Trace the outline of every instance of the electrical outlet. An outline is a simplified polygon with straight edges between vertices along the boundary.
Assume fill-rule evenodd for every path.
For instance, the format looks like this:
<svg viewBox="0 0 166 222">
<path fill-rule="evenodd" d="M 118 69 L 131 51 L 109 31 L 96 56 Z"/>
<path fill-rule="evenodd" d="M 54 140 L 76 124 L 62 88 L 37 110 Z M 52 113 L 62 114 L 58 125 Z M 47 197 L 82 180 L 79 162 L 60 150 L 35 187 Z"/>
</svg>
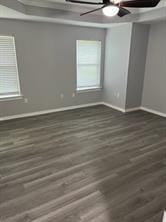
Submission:
<svg viewBox="0 0 166 222">
<path fill-rule="evenodd" d="M 64 98 L 64 94 L 60 94 L 60 98 L 63 99 Z"/>
<path fill-rule="evenodd" d="M 28 103 L 28 98 L 24 98 L 24 103 Z"/>
<path fill-rule="evenodd" d="M 115 92 L 113 93 L 116 98 L 119 98 L 120 97 L 120 93 L 119 92 Z"/>
<path fill-rule="evenodd" d="M 75 93 L 72 93 L 72 98 L 74 98 L 75 97 Z"/>
</svg>

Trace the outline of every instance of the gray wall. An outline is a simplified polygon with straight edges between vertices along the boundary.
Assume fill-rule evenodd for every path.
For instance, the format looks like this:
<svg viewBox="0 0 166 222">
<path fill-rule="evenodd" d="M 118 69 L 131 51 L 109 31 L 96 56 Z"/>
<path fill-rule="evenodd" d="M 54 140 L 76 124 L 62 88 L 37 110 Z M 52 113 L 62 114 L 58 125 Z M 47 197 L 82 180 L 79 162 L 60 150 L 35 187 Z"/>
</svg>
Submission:
<svg viewBox="0 0 166 222">
<path fill-rule="evenodd" d="M 127 84 L 128 72 L 129 60 L 130 50 L 131 38 L 132 28 L 132 24 L 124 24 L 126 25 L 121 25 L 108 29 L 106 37 L 105 63 L 105 67 L 104 86 L 103 98 L 104 102 L 108 103 L 114 106 L 116 106 L 120 108 L 125 109 L 126 99 L 126 92 Z"/>
<path fill-rule="evenodd" d="M 127 89 L 126 102 L 126 109 L 138 107 L 142 106 L 141 105 L 142 97 L 143 85 L 145 69 L 146 57 L 147 52 L 147 48 L 149 33 L 149 25 L 135 24 L 133 24 L 132 31 L 131 46 L 130 53 L 130 57 L 128 75 Z"/>
<path fill-rule="evenodd" d="M 146 57 L 148 40 L 149 32 L 149 26 L 142 24 L 133 24 L 129 23 L 124 25 L 118 26 L 111 28 L 107 31 L 106 39 L 105 62 L 105 68 L 104 85 L 103 98 L 104 102 L 105 102 L 122 109 L 127 109 L 139 107 L 141 106 L 142 96 L 144 77 Z"/>
<path fill-rule="evenodd" d="M 76 54 L 75 43 L 77 39 L 92 39 L 101 40 L 103 44 L 102 57 L 104 64 L 104 56 L 105 30 L 100 29 L 61 25 L 48 23 L 29 22 L 5 20 L 0 19 L 0 35 L 15 35 L 21 88 L 24 97 L 28 99 L 28 104 L 24 100 L 0 101 L 0 117 L 11 115 L 26 113 L 63 107 L 103 101 L 123 109 L 131 108 L 140 106 L 142 96 L 142 106 L 162 112 L 166 113 L 166 104 L 165 100 L 166 94 L 166 89 L 165 85 L 166 79 L 166 22 L 162 22 L 151 25 L 150 32 L 148 26 L 139 24 L 130 24 L 120 25 L 108 29 L 106 37 L 105 68 L 104 86 L 103 91 L 76 93 L 76 97 L 72 99 L 72 93 L 75 93 L 76 81 L 76 65 L 75 56 Z M 64 99 L 59 98 L 62 92 L 64 95 Z M 146 48 L 148 42 L 147 53 L 147 60 L 146 57 Z M 102 75 L 103 73 L 103 64 L 102 66 Z M 144 75 L 144 67 L 145 69 L 145 78 Z"/>
<path fill-rule="evenodd" d="M 61 107 L 98 102 L 102 100 L 102 91 L 87 92 L 76 94 L 76 98 L 72 98 L 72 93 L 75 92 L 76 84 L 76 58 L 75 60 L 76 50 L 75 46 L 77 38 L 78 39 L 102 40 L 102 57 L 104 61 L 104 50 L 105 30 L 101 29 L 70 26 L 47 23 L 28 22 L 5 20 L 0 20 L 0 35 L 15 35 L 19 70 L 19 78 L 20 76 L 22 94 L 28 99 L 28 103 L 24 103 L 24 100 L 0 101 L 0 117 L 43 110 L 53 109 Z M 64 95 L 64 99 L 59 98 L 62 92 Z M 103 72 L 103 64 L 102 66 L 102 74 Z"/>
<path fill-rule="evenodd" d="M 166 22 L 162 22 L 154 24 L 151 25 L 149 38 L 148 47 L 146 66 L 145 73 L 144 85 L 142 101 L 142 106 L 151 109 L 165 113 L 166 113 Z"/>
</svg>

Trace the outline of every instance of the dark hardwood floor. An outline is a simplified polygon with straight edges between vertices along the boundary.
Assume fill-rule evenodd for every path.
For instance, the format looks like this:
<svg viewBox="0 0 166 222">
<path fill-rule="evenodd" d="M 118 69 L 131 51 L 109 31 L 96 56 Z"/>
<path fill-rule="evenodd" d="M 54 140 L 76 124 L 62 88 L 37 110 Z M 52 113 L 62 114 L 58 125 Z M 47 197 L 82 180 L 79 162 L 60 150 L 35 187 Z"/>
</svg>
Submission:
<svg viewBox="0 0 166 222">
<path fill-rule="evenodd" d="M 28 118 L 3 122 L 0 123 L 0 221 L 3 222 L 161 222 L 163 210 L 166 208 L 166 119 L 141 111 L 128 114 L 123 114 L 102 105 L 93 107 Z"/>
</svg>

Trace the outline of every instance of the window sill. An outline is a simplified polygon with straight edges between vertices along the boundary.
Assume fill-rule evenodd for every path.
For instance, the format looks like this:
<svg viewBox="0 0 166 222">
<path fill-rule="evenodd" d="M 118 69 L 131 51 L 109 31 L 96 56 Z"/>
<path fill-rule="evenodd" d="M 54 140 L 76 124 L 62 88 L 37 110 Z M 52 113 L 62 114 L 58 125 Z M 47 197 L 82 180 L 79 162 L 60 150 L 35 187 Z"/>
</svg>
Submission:
<svg viewBox="0 0 166 222">
<path fill-rule="evenodd" d="M 90 92 L 101 91 L 102 89 L 102 87 L 90 87 L 86 88 L 77 88 L 76 91 L 78 93 Z"/>
<path fill-rule="evenodd" d="M 9 95 L 7 96 L 0 96 L 0 101 L 7 101 L 16 100 L 23 99 L 23 95 Z"/>
</svg>

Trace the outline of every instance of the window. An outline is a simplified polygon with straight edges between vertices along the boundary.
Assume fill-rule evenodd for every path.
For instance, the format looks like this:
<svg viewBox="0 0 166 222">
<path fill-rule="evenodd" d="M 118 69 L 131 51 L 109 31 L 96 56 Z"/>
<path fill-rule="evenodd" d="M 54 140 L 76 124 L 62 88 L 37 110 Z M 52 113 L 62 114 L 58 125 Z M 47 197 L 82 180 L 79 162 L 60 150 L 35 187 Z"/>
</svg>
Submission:
<svg viewBox="0 0 166 222">
<path fill-rule="evenodd" d="M 20 96 L 20 88 L 18 75 L 17 62 L 16 55 L 15 42 L 14 37 L 10 36 L 0 36 L 0 98 L 6 98 L 11 97 Z"/>
<path fill-rule="evenodd" d="M 77 40 L 77 90 L 83 90 L 96 88 L 100 88 L 100 83 L 101 75 L 100 77 L 101 65 L 101 41 L 91 41 L 81 40 Z"/>
</svg>

